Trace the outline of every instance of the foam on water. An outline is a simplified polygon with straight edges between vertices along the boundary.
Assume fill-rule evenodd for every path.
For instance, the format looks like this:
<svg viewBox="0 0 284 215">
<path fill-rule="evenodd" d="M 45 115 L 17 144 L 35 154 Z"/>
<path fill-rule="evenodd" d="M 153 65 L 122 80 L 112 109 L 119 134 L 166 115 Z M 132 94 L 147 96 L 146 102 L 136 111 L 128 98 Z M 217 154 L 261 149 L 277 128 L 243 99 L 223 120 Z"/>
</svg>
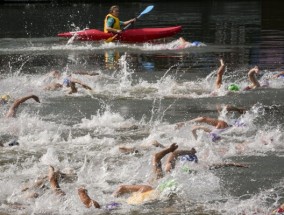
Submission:
<svg viewBox="0 0 284 215">
<path fill-rule="evenodd" d="M 176 189 L 163 191 L 158 200 L 168 202 L 172 193 L 176 194 L 178 206 L 185 205 L 190 208 L 192 204 L 201 205 L 202 211 L 214 211 L 222 214 L 255 213 L 264 214 L 268 213 L 283 200 L 283 181 L 275 185 L 275 190 L 265 189 L 253 194 L 237 197 L 222 187 L 223 179 L 215 171 L 209 171 L 209 165 L 232 160 L 236 157 L 265 156 L 272 152 L 277 152 L 276 156 L 283 157 L 283 125 L 261 122 L 262 118 L 269 118 L 267 107 L 260 103 L 250 107 L 244 115 L 230 115 L 223 110 L 219 117 L 234 125 L 220 134 L 222 138 L 219 142 L 213 142 L 205 131 L 198 131 L 196 141 L 191 132 L 194 123 L 188 123 L 180 129 L 164 120 L 165 115 L 180 98 L 210 98 L 216 74 L 215 69 L 204 79 L 194 81 L 180 80 L 172 72 L 176 70 L 177 65 L 170 66 L 159 79 L 153 82 L 135 78 L 133 70 L 129 68 L 128 55 L 124 54 L 120 59 L 120 67 L 112 74 L 101 74 L 97 77 L 92 78 L 77 74 L 72 76 L 83 81 L 94 89 L 90 94 L 82 88 L 77 95 L 66 96 L 66 91 L 46 91 L 42 88 L 47 82 L 45 74 L 28 75 L 21 72 L 29 57 L 18 68 L 11 66 L 11 72 L 0 80 L 1 94 L 11 94 L 13 100 L 21 96 L 32 93 L 40 96 L 41 104 L 29 102 L 19 108 L 16 118 L 10 119 L 0 118 L 0 133 L 5 142 L 1 155 L 1 174 L 0 186 L 1 210 L 19 214 L 19 207 L 23 207 L 20 213 L 33 214 L 45 213 L 62 214 L 79 214 L 91 212 L 78 201 L 77 188 L 84 186 L 88 189 L 89 195 L 103 205 L 113 201 L 123 203 L 118 212 L 125 213 L 131 211 L 132 206 L 126 205 L 124 197 L 116 198 L 110 195 L 121 184 L 151 184 L 152 172 L 152 155 L 160 149 L 152 146 L 154 139 L 166 147 L 175 141 L 181 150 L 196 147 L 199 164 L 190 163 L 186 165 L 192 171 L 188 173 L 181 171 L 184 164 L 178 162 L 175 170 L 162 179 L 161 182 L 174 178 L 177 183 Z M 33 188 L 40 196 L 35 199 L 27 198 L 28 192 L 21 190 L 24 183 L 32 183 L 40 176 L 47 175 L 49 164 L 59 169 L 77 173 L 75 177 L 69 181 L 64 179 L 60 180 L 60 187 L 67 195 L 63 197 L 55 196 L 46 181 L 46 189 Z M 152 100 L 149 119 L 144 116 L 137 119 L 128 115 L 129 107 L 122 105 L 119 112 L 115 110 L 97 95 L 104 95 L 106 99 L 119 101 L 130 98 Z M 246 73 L 241 78 L 233 74 L 240 70 L 236 69 L 232 75 L 225 73 L 224 86 L 234 81 L 243 87 L 247 84 Z M 96 49 L 91 43 L 85 47 L 70 44 L 53 49 Z M 139 152 L 126 154 L 119 152 L 118 146 L 135 147 Z M 75 102 L 87 103 L 82 108 L 90 107 L 93 111 L 87 117 Z M 283 88 L 283 82 L 271 79 L 270 87 Z M 134 49 L 156 50 L 160 47 L 148 44 Z M 19 142 L 20 146 L 6 147 L 8 142 L 15 137 Z M 60 111 L 53 109 L 49 115 L 46 106 L 58 104 Z M 98 45 L 101 49 L 112 48 L 117 45 L 111 43 Z M 216 94 L 220 97 L 227 94 L 226 87 L 222 87 Z M 161 104 L 164 98 L 176 98 L 166 105 Z M 63 76 L 71 73 L 70 67 L 62 68 Z M 90 105 L 99 102 L 104 104 L 95 109 Z M 76 62 L 76 57 L 70 55 L 68 60 Z M 1 107 L 1 111 L 6 112 L 11 103 L 5 107 Z M 30 52 L 38 49 L 30 46 Z M 237 119 L 240 127 L 233 124 Z M 267 70 L 266 74 L 275 74 Z M 92 209 L 92 213 L 100 210 Z M 46 51 L 46 46 L 40 48 Z M 138 206 L 142 211 L 144 206 Z"/>
<path fill-rule="evenodd" d="M 30 39 L 28 40 L 23 38 L 21 42 L 18 46 L 13 48 L 9 47 L 9 43 L 1 40 L 0 39 L 0 43 L 3 44 L 0 49 L 0 53 L 25 53 L 40 52 L 53 51 L 51 52 L 58 51 L 85 51 L 106 50 L 115 49 L 113 48 L 120 49 L 126 49 L 132 51 L 145 51 L 149 52 L 154 51 L 152 52 L 161 51 L 179 51 L 183 50 L 184 51 L 192 49 L 202 48 L 206 47 L 207 44 L 201 43 L 197 46 L 189 42 L 185 47 L 181 48 L 175 48 L 180 44 L 178 39 L 165 43 L 158 44 L 152 43 L 142 43 L 141 45 L 137 44 L 129 44 L 113 42 L 106 43 L 103 41 L 91 41 L 83 43 L 76 41 L 76 33 L 63 45 L 58 43 L 63 42 L 59 40 L 61 39 L 49 38 L 50 41 L 46 41 L 46 38 L 44 41 L 40 38 L 36 39 L 37 38 Z M 48 45 L 44 45 L 43 42 L 50 42 Z M 10 39 L 10 43 L 15 39 Z M 8 46 L 6 48 L 5 44 Z M 19 39 L 16 40 L 19 42 Z"/>
</svg>

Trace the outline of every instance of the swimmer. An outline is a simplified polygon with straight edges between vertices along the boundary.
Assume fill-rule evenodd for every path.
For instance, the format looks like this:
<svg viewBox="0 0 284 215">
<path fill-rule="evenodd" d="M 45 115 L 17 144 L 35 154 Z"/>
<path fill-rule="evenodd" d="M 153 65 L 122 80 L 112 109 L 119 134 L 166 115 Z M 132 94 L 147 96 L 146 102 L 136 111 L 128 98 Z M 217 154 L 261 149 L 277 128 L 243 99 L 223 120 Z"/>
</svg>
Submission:
<svg viewBox="0 0 284 215">
<path fill-rule="evenodd" d="M 57 90 L 63 88 L 64 86 L 71 89 L 68 93 L 69 94 L 77 93 L 78 91 L 78 87 L 77 89 L 76 84 L 78 84 L 82 86 L 84 88 L 90 90 L 92 90 L 92 88 L 87 85 L 76 79 L 71 78 L 67 77 L 69 78 L 64 78 L 63 83 L 64 84 L 58 83 L 52 83 L 44 87 L 46 88 L 43 89 L 48 90 Z"/>
<path fill-rule="evenodd" d="M 199 117 L 190 121 L 195 122 L 199 122 L 206 123 L 215 127 L 217 129 L 211 129 L 204 126 L 194 126 L 191 131 L 195 139 L 197 139 L 197 130 L 203 130 L 206 132 L 208 132 L 213 142 L 215 142 L 221 139 L 221 138 L 219 135 L 220 132 L 225 131 L 223 130 L 229 127 L 229 126 L 225 121 L 213 118 L 205 117 Z"/>
<path fill-rule="evenodd" d="M 197 118 L 187 121 L 190 122 L 195 122 L 206 123 L 210 125 L 215 126 L 216 129 L 223 129 L 229 127 L 229 126 L 225 121 L 214 118 L 206 117 L 197 117 Z M 178 129 L 186 125 L 186 122 L 179 122 L 181 123 L 177 123 L 175 128 Z"/>
<path fill-rule="evenodd" d="M 157 153 L 155 153 L 152 160 L 153 170 L 156 176 L 154 177 L 157 179 L 162 178 L 163 176 L 163 172 L 162 168 L 161 159 L 166 155 L 170 153 L 175 151 L 178 147 L 175 142 L 167 148 Z M 137 192 L 144 193 L 150 191 L 154 189 L 153 187 L 149 185 L 140 184 L 138 185 L 120 185 L 117 190 L 113 193 L 113 196 L 117 197 L 126 193 L 130 193 Z M 173 161 L 175 157 L 176 156 L 171 156 L 173 157 L 169 158 L 166 164 L 166 168 L 168 172 L 172 167 L 173 169 L 171 161 Z"/>
<path fill-rule="evenodd" d="M 274 75 L 273 78 L 284 78 L 284 71 L 280 72 Z"/>
<path fill-rule="evenodd" d="M 170 47 L 168 48 L 172 50 L 179 49 L 184 49 L 190 47 L 197 47 L 202 45 L 202 43 L 198 41 L 195 41 L 191 43 L 191 42 L 186 41 L 183 37 L 179 37 L 179 39 L 173 41 L 168 44 L 167 43 L 167 47 Z"/>
<path fill-rule="evenodd" d="M 16 112 L 19 106 L 23 103 L 29 99 L 33 98 L 36 102 L 40 103 L 40 101 L 38 97 L 34 95 L 28 95 L 30 96 L 26 96 L 15 100 L 13 104 L 9 109 L 5 117 L 7 118 L 10 117 L 16 117 Z"/>
<path fill-rule="evenodd" d="M 155 175 L 155 180 L 162 178 L 164 175 L 161 161 L 168 153 L 169 155 L 165 164 L 165 170 L 166 172 L 170 172 L 175 168 L 175 164 L 177 160 L 179 157 L 188 156 L 192 157 L 193 158 L 189 160 L 194 162 L 197 163 L 198 161 L 196 155 L 195 156 L 196 152 L 195 147 L 190 150 L 177 150 L 178 146 L 175 142 L 168 147 L 154 154 L 152 159 L 153 171 Z M 155 190 L 152 186 L 143 184 L 139 184 L 137 185 L 121 185 L 114 191 L 113 196 L 117 197 L 127 193 L 145 193 L 150 192 Z M 208 166 L 209 170 L 218 169 L 218 168 L 227 167 L 238 167 L 247 168 L 247 166 L 243 164 L 226 162 L 226 163 L 215 164 Z"/>
<path fill-rule="evenodd" d="M 188 121 L 189 122 L 203 122 L 216 127 L 216 129 L 223 129 L 229 127 L 229 126 L 225 121 L 217 119 L 215 119 L 207 117 L 198 117 L 198 118 Z M 223 111 L 221 110 L 226 110 L 228 112 L 238 112 L 239 114 L 243 114 L 247 111 L 246 110 L 245 108 L 241 108 L 231 105 L 217 105 L 216 107 L 218 112 L 220 113 Z M 187 122 L 178 122 L 180 123 L 176 123 L 175 129 L 179 129 L 184 126 L 185 126 Z M 206 131 L 206 128 L 202 129 Z"/>
<path fill-rule="evenodd" d="M 32 184 L 28 183 L 24 184 L 21 190 L 22 193 L 24 193 L 24 197 L 27 198 L 38 198 L 43 191 L 47 188 L 46 184 L 48 180 L 48 176 L 43 176 L 36 178 L 36 179 Z"/>
<path fill-rule="evenodd" d="M 195 155 L 196 151 L 193 147 L 191 150 L 177 150 L 178 146 L 175 142 L 169 146 L 169 147 L 162 150 L 161 151 L 154 154 L 152 160 L 153 171 L 155 175 L 155 180 L 158 179 L 162 178 L 164 175 L 161 160 L 168 154 L 170 155 L 169 156 L 165 164 L 165 171 L 167 172 L 171 172 L 171 170 L 175 168 L 175 163 L 178 158 L 178 157 L 187 156 L 193 156 L 194 158 L 190 161 L 194 161 L 197 162 L 197 157 L 195 158 Z M 146 185 L 122 185 L 114 192 L 113 196 L 117 196 L 121 195 L 125 193 L 136 192 L 146 192 L 152 190 L 153 190 L 152 186 Z"/>
<path fill-rule="evenodd" d="M 190 46 L 190 43 L 187 41 L 182 37 L 181 37 L 176 41 L 173 42 L 177 43 L 173 45 L 172 49 L 182 49 L 186 48 Z"/>
<path fill-rule="evenodd" d="M 227 122 L 215 118 L 205 117 L 198 117 L 196 118 L 191 120 L 188 122 L 206 123 L 209 125 L 214 126 L 216 131 L 214 132 L 213 133 L 213 129 L 203 126 L 194 126 L 191 130 L 192 133 L 194 138 L 197 139 L 197 130 L 204 130 L 205 132 L 209 132 L 213 142 L 214 142 L 221 139 L 218 133 L 229 127 L 230 127 Z M 177 123 L 175 128 L 178 129 L 186 125 L 186 122 L 179 122 L 181 123 Z"/>
<path fill-rule="evenodd" d="M 49 166 L 49 169 L 48 174 L 42 175 L 36 178 L 36 180 L 32 182 L 24 183 L 22 186 L 21 191 L 24 195 L 25 198 L 36 198 L 43 194 L 45 190 L 51 188 L 54 192 L 56 195 L 60 195 L 61 196 L 66 194 L 61 190 L 61 189 L 58 182 L 59 178 L 64 180 L 67 181 L 73 181 L 77 179 L 73 177 L 76 175 L 69 169 L 62 172 L 58 170 L 56 172 L 53 166 Z"/>
</svg>

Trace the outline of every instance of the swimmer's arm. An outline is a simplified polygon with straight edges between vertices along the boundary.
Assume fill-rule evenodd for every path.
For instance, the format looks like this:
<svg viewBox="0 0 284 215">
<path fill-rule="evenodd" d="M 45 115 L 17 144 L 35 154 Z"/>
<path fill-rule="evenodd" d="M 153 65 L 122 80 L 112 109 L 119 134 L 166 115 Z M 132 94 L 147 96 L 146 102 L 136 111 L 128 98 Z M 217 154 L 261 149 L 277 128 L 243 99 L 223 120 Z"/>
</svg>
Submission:
<svg viewBox="0 0 284 215">
<path fill-rule="evenodd" d="M 255 76 L 255 74 L 259 73 L 259 69 L 256 65 L 255 67 L 251 69 L 248 73 L 248 75 L 249 79 L 253 86 L 253 88 L 257 87 L 261 86 L 260 85 Z"/>
<path fill-rule="evenodd" d="M 259 70 L 258 66 L 255 66 L 255 67 L 249 70 L 248 74 L 249 76 L 255 74 L 253 73 L 258 73 L 259 71 Z"/>
<path fill-rule="evenodd" d="M 89 194 L 88 196 L 88 191 L 83 187 L 82 187 L 78 189 L 78 194 L 82 203 L 88 208 L 89 208 L 93 205 L 96 208 L 101 208 L 101 207 L 98 202 L 90 198 Z"/>
<path fill-rule="evenodd" d="M 83 88 L 90 90 L 92 90 L 92 88 L 87 85 L 76 79 L 75 79 L 70 80 L 74 83 L 80 84 Z"/>
<path fill-rule="evenodd" d="M 146 192 L 154 189 L 153 188 L 153 187 L 146 185 L 120 185 L 118 189 L 112 194 L 115 197 L 117 197 L 126 193 L 141 192 L 141 193 Z"/>
<path fill-rule="evenodd" d="M 23 97 L 19 99 L 16 100 L 10 108 L 7 114 L 6 113 L 6 117 L 14 117 L 16 113 L 16 109 L 20 106 L 20 104 L 24 103 L 27 100 L 33 98 L 36 102 L 40 103 L 40 102 L 39 98 L 35 95 L 28 95 L 30 96 Z"/>
<path fill-rule="evenodd" d="M 195 139 L 197 140 L 197 130 L 204 130 L 204 131 L 209 133 L 209 132 L 213 131 L 212 130 L 204 126 L 194 126 L 191 131 Z"/>
<path fill-rule="evenodd" d="M 176 128 L 180 128 L 186 125 L 186 123 L 199 122 L 207 122 L 208 121 L 206 117 L 199 117 L 192 119 L 188 121 L 182 122 L 180 122 L 176 124 Z"/>
<path fill-rule="evenodd" d="M 48 179 L 50 183 L 51 188 L 55 193 L 57 195 L 62 195 L 60 196 L 66 195 L 64 191 L 62 191 L 58 183 L 58 173 L 56 172 L 55 171 L 53 166 L 49 166 Z"/>
</svg>

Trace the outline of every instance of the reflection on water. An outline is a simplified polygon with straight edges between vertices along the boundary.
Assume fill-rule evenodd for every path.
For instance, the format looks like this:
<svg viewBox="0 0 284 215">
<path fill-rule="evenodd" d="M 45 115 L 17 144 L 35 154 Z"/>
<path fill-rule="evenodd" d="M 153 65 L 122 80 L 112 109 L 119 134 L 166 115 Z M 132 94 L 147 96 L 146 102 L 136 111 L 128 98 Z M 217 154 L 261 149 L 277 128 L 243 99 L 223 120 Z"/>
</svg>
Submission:
<svg viewBox="0 0 284 215">
<path fill-rule="evenodd" d="M 114 50 L 108 50 L 106 51 L 105 52 L 105 67 L 110 70 L 114 70 L 118 65 L 118 61 L 120 57 L 120 53 L 118 51 Z"/>
</svg>

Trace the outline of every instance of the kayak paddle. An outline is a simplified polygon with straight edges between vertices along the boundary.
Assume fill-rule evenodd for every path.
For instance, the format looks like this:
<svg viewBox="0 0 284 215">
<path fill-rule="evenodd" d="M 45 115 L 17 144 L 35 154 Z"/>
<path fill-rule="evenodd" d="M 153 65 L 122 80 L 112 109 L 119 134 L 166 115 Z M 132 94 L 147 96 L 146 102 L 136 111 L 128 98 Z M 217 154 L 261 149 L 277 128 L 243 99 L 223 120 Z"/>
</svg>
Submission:
<svg viewBox="0 0 284 215">
<path fill-rule="evenodd" d="M 136 17 L 136 20 L 138 20 L 141 16 L 150 12 L 154 7 L 155 6 L 151 5 L 149 6 L 145 9 L 144 9 L 143 13 L 142 11 L 138 17 Z M 115 34 L 115 35 L 111 37 L 104 41 L 107 42 L 111 42 L 120 34 Z M 133 24 L 131 23 L 130 22 L 127 26 L 122 29 L 122 31 L 126 30 L 128 28 Z"/>
</svg>

